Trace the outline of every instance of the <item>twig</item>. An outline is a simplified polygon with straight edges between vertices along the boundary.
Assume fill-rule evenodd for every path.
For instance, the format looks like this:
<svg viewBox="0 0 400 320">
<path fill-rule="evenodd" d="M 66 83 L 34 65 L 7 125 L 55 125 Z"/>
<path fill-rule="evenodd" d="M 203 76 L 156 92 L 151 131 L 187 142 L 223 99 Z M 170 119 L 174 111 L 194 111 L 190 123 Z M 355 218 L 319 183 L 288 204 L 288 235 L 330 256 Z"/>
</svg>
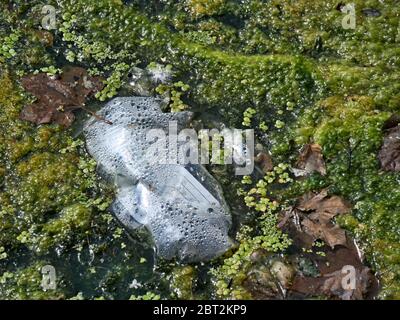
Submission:
<svg viewBox="0 0 400 320">
<path fill-rule="evenodd" d="M 104 118 L 100 116 L 91 110 L 87 109 L 85 106 L 81 106 L 81 108 L 90 114 L 98 120 L 101 121 L 105 122 L 106 124 L 113 125 L 113 123 L 111 121 L 107 120 Z"/>
</svg>

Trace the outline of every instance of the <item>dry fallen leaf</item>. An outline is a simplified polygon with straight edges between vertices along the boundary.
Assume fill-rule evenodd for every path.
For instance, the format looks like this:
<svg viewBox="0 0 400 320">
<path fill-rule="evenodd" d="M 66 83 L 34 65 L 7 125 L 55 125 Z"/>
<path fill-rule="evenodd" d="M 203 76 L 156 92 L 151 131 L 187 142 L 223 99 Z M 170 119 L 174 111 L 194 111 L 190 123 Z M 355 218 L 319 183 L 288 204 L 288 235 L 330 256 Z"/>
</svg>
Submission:
<svg viewBox="0 0 400 320">
<path fill-rule="evenodd" d="M 348 213 L 351 209 L 350 204 L 345 201 L 345 200 L 338 196 L 329 196 L 328 198 L 328 193 L 327 189 L 323 189 L 317 194 L 311 192 L 306 194 L 301 198 L 300 202 L 296 207 L 302 211 L 310 211 L 325 212 L 329 213 L 333 215 L 332 217 L 336 216 L 335 215 Z"/>
<path fill-rule="evenodd" d="M 316 144 L 306 144 L 303 148 L 296 166 L 297 168 L 293 169 L 294 174 L 297 176 L 306 176 L 314 172 L 319 172 L 322 176 L 326 175 L 326 168 L 322 153 L 322 149 L 320 145 Z"/>
<path fill-rule="evenodd" d="M 87 98 L 102 89 L 103 84 L 100 78 L 88 76 L 85 69 L 77 67 L 65 67 L 61 77 L 53 77 L 43 73 L 35 75 L 28 75 L 21 79 L 21 83 L 26 90 L 35 96 L 38 99 L 32 104 L 25 106 L 21 113 L 20 118 L 37 124 L 56 123 L 67 127 L 71 125 L 75 118 L 73 112 L 75 109 L 83 108 Z"/>
<path fill-rule="evenodd" d="M 300 203 L 296 206 L 299 210 L 303 211 L 307 211 L 316 210 L 320 207 L 321 203 L 328 195 L 328 190 L 326 189 L 322 189 L 318 194 L 311 192 L 307 193 L 300 198 Z"/>
</svg>

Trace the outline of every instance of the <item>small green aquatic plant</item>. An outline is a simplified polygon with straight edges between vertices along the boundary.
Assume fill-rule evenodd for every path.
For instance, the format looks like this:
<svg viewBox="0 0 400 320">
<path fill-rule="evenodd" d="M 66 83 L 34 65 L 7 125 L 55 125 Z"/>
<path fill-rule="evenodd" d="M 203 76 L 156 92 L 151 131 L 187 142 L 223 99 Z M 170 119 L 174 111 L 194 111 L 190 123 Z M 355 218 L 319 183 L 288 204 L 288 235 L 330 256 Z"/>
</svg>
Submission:
<svg viewBox="0 0 400 320">
<path fill-rule="evenodd" d="M 247 108 L 244 113 L 243 116 L 243 120 L 242 125 L 246 127 L 250 127 L 252 119 L 257 112 L 254 108 Z"/>
<path fill-rule="evenodd" d="M 130 67 L 128 64 L 124 63 L 119 63 L 115 65 L 113 65 L 113 71 L 111 75 L 104 81 L 105 85 L 104 89 L 96 94 L 96 98 L 100 100 L 100 101 L 104 101 L 113 97 L 117 94 L 117 92 L 121 87 L 123 83 L 122 79 L 127 71 L 128 71 Z"/>
<path fill-rule="evenodd" d="M 57 68 L 54 66 L 50 66 L 48 67 L 44 67 L 40 69 L 40 72 L 43 72 L 50 76 L 54 76 L 61 73 L 62 72 L 61 69 Z"/>
<path fill-rule="evenodd" d="M 169 96 L 170 103 L 169 106 L 172 112 L 178 112 L 183 111 L 188 108 L 188 104 L 187 106 L 182 100 L 182 96 L 190 89 L 189 85 L 185 84 L 181 81 L 174 83 L 170 85 L 166 84 L 162 84 L 157 87 L 156 91 L 159 95 L 164 96 L 166 95 Z"/>
<path fill-rule="evenodd" d="M 281 163 L 268 173 L 254 185 L 250 177 L 246 176 L 242 179 L 242 183 L 246 186 L 248 190 L 239 189 L 238 194 L 244 197 L 244 201 L 247 207 L 260 213 L 257 219 L 256 229 L 248 226 L 244 225 L 237 236 L 239 243 L 237 251 L 230 257 L 224 260 L 222 265 L 212 271 L 216 279 L 217 296 L 225 298 L 240 299 L 251 298 L 251 294 L 243 287 L 243 283 L 247 276 L 248 269 L 251 265 L 250 257 L 252 253 L 260 249 L 270 252 L 281 252 L 288 248 L 291 243 L 291 239 L 277 227 L 278 219 L 276 214 L 280 207 L 277 201 L 271 199 L 269 187 L 274 184 L 286 184 L 292 181 L 287 172 L 289 165 Z"/>
<path fill-rule="evenodd" d="M 263 249 L 269 252 L 282 252 L 291 244 L 291 240 L 277 228 L 277 219 L 274 209 L 269 209 L 267 213 L 262 214 L 257 221 L 257 225 L 258 232 L 250 228 L 246 227 L 242 227 L 242 233 L 239 232 L 237 237 L 240 242 L 237 250 L 232 256 L 224 260 L 221 266 L 211 271 L 215 278 L 216 293 L 218 298 L 239 299 L 251 299 L 251 294 L 243 287 L 243 283 L 246 279 L 251 263 L 250 257 L 252 253 L 260 249 Z"/>
<path fill-rule="evenodd" d="M 19 31 L 15 31 L 11 33 L 11 34 L 0 39 L 1 44 L 0 47 L 0 62 L 4 63 L 7 59 L 14 57 L 17 53 L 15 49 L 15 46 L 21 36 Z"/>
</svg>

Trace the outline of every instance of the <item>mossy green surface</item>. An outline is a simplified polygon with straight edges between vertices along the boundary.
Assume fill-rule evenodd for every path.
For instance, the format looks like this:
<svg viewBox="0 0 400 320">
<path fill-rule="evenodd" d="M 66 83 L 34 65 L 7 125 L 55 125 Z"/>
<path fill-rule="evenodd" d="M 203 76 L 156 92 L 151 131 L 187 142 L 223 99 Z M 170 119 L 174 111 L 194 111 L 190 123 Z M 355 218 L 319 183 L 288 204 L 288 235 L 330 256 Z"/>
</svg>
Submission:
<svg viewBox="0 0 400 320">
<path fill-rule="evenodd" d="M 123 84 L 123 74 L 132 66 L 146 66 L 153 62 L 171 65 L 174 72 L 174 81 L 186 83 L 189 89 L 178 96 L 179 108 L 184 105 L 200 111 L 212 109 L 219 114 L 227 125 L 254 127 L 261 142 L 272 150 L 274 162 L 295 163 L 299 149 L 304 143 L 315 142 L 322 146 L 328 174 L 324 177 L 314 175 L 303 181 L 290 182 L 274 195 L 282 205 L 307 191 L 330 186 L 331 192 L 341 195 L 354 204 L 353 214 L 339 219 L 360 241 L 369 263 L 382 278 L 381 298 L 400 298 L 400 223 L 399 174 L 381 172 L 376 155 L 383 140 L 382 123 L 400 108 L 400 8 L 397 1 L 354 0 L 356 11 L 356 30 L 344 30 L 341 25 L 344 15 L 334 0 L 262 1 L 205 0 L 165 1 L 160 6 L 157 1 L 62 0 L 54 1 L 14 1 L 15 7 L 2 2 L 0 17 L 2 45 L 0 49 L 1 76 L 0 95 L 0 242 L 0 273 L 4 273 L 0 286 L 0 296 L 4 298 L 69 298 L 73 297 L 98 298 L 104 291 L 106 297 L 157 297 L 151 285 L 138 293 L 126 289 L 127 274 L 141 268 L 136 255 L 127 249 L 134 246 L 105 209 L 111 195 L 97 180 L 94 171 L 95 164 L 85 154 L 83 146 L 71 137 L 70 133 L 53 126 L 34 127 L 17 119 L 28 98 L 13 80 L 23 74 L 46 68 L 52 70 L 66 63 L 77 63 L 87 67 L 92 74 L 100 74 L 107 79 L 105 89 L 96 97 L 103 101 L 115 95 Z M 87 283 L 81 287 L 72 280 L 73 276 L 63 270 L 64 287 L 62 293 L 42 294 L 35 281 L 27 289 L 25 280 L 31 273 L 33 280 L 41 262 L 51 263 L 51 252 L 69 252 L 77 248 L 83 252 L 90 247 L 99 257 L 105 252 L 120 252 L 117 258 L 108 260 L 109 271 L 99 275 L 101 264 L 73 269 L 82 272 Z M 249 254 L 263 243 L 275 244 L 271 250 L 286 249 L 287 239 L 279 234 L 271 221 L 263 226 L 259 219 L 253 219 L 261 225 L 242 239 L 238 251 L 221 263 L 218 275 L 223 281 L 216 287 L 221 296 L 250 297 L 240 288 Z M 52 3 L 57 9 L 57 29 L 51 31 L 58 44 L 53 49 L 37 33 L 42 19 L 41 6 Z M 232 272 L 237 265 L 244 270 L 234 280 L 235 289 L 226 291 Z M 379 10 L 380 16 L 371 18 L 362 12 L 370 7 Z M 250 117 L 242 118 L 245 110 L 256 110 Z M 126 285 L 122 290 L 118 280 Z M 265 208 L 261 202 L 255 207 Z M 100 288 L 91 290 L 84 286 Z"/>
</svg>

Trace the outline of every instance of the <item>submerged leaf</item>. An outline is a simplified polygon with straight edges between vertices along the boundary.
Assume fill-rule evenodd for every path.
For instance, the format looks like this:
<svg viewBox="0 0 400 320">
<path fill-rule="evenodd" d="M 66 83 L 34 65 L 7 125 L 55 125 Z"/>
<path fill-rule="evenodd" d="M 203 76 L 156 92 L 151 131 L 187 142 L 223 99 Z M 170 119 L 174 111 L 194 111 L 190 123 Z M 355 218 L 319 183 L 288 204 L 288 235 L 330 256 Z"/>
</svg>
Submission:
<svg viewBox="0 0 400 320">
<path fill-rule="evenodd" d="M 400 171 L 400 128 L 399 124 L 400 120 L 398 115 L 394 115 L 388 119 L 384 125 L 383 129 L 387 131 L 384 140 L 383 145 L 378 155 L 378 159 L 379 159 L 382 169 L 386 171 Z"/>
<path fill-rule="evenodd" d="M 315 239 L 320 239 L 325 241 L 329 246 L 333 248 L 338 245 L 345 245 L 347 241 L 345 231 L 339 227 L 329 222 L 322 222 L 318 219 L 314 220 L 313 219 L 305 218 L 302 222 L 302 224 L 304 231 Z"/>
<path fill-rule="evenodd" d="M 300 155 L 299 159 L 297 163 L 297 167 L 294 171 L 295 176 L 305 176 L 310 174 L 314 172 L 319 172 L 322 176 L 326 175 L 326 168 L 322 153 L 322 149 L 320 145 L 316 144 L 306 144 L 303 148 Z"/>
<path fill-rule="evenodd" d="M 332 219 L 338 215 L 349 213 L 351 210 L 351 206 L 344 200 L 340 197 L 336 196 L 328 196 L 327 188 L 317 194 L 313 193 L 306 193 L 300 200 L 298 205 L 292 208 L 289 214 L 286 214 L 280 224 L 281 228 L 285 225 L 291 217 L 297 221 L 297 229 L 300 230 L 299 237 L 305 246 L 309 246 L 316 240 L 320 239 L 327 243 L 332 248 L 339 245 L 346 245 L 347 240 L 345 231 L 333 223 Z"/>
<path fill-rule="evenodd" d="M 274 168 L 272 159 L 270 155 L 266 153 L 262 152 L 260 152 L 255 158 L 255 162 L 257 163 L 264 173 L 267 173 L 273 170 L 273 168 Z"/>
<path fill-rule="evenodd" d="M 21 113 L 20 118 L 37 124 L 55 123 L 67 127 L 71 125 L 75 118 L 73 112 L 75 109 L 83 108 L 87 98 L 102 89 L 103 85 L 100 78 L 93 77 L 89 77 L 85 69 L 77 67 L 65 68 L 60 78 L 50 76 L 44 73 L 25 76 L 21 81 L 23 87 L 37 98 L 37 101 L 32 104 L 25 106 Z"/>
<path fill-rule="evenodd" d="M 291 289 L 295 292 L 303 294 L 307 296 L 318 296 L 322 295 L 326 297 L 344 300 L 361 300 L 369 296 L 373 290 L 376 283 L 376 281 L 369 268 L 361 266 L 354 267 L 355 274 L 354 283 L 348 283 L 346 278 L 348 274 L 345 269 L 341 268 L 333 272 L 324 275 L 320 277 L 311 277 L 297 276 Z"/>
<path fill-rule="evenodd" d="M 350 211 L 351 207 L 345 200 L 340 197 L 336 196 L 332 196 L 328 197 L 327 189 L 323 189 L 319 194 L 310 193 L 303 196 L 297 208 L 303 211 L 307 211 L 314 210 L 318 212 L 326 212 L 332 214 L 332 219 L 335 215 L 347 213 Z"/>
<path fill-rule="evenodd" d="M 363 269 L 355 269 L 354 287 L 351 287 L 351 285 L 346 283 L 347 272 L 341 269 L 329 274 L 325 275 L 323 284 L 321 288 L 321 292 L 326 295 L 331 296 L 335 296 L 343 300 L 362 300 L 367 293 L 369 288 L 371 284 L 372 277 L 370 273 L 370 269 L 366 267 L 361 268 Z M 349 286 L 347 288 L 346 284 Z"/>
</svg>

